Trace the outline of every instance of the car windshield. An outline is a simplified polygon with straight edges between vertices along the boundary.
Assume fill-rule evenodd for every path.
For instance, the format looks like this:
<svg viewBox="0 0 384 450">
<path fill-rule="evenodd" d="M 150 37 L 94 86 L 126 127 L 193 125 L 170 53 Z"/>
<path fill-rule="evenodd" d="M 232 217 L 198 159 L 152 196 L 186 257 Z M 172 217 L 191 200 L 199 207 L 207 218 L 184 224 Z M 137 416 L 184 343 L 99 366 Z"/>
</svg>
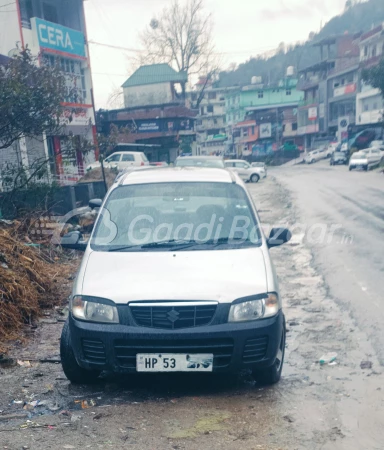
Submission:
<svg viewBox="0 0 384 450">
<path fill-rule="evenodd" d="M 176 160 L 175 166 L 178 167 L 195 167 L 218 168 L 224 168 L 224 162 L 223 160 L 219 158 L 215 159 L 211 159 L 185 158 L 186 159 L 182 158 Z"/>
<path fill-rule="evenodd" d="M 343 152 L 339 151 L 335 151 L 334 156 L 337 157 L 345 157 L 345 154 Z"/>
<path fill-rule="evenodd" d="M 361 159 L 366 158 L 366 153 L 364 152 L 360 152 L 356 153 L 352 155 L 352 159 Z"/>
<path fill-rule="evenodd" d="M 163 183 L 119 186 L 111 193 L 102 211 L 91 240 L 91 249 L 98 251 L 146 251 L 167 250 L 205 250 L 257 246 L 261 245 L 261 236 L 258 223 L 245 190 L 241 186 L 231 183 L 187 182 Z"/>
</svg>

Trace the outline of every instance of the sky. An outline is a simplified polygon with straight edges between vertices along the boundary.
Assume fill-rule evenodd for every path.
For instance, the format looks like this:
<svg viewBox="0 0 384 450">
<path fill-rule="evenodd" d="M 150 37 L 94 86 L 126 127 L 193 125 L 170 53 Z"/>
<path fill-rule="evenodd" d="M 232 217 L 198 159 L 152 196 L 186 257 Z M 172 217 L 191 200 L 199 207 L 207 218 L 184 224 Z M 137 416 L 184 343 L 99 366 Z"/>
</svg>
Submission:
<svg viewBox="0 0 384 450">
<path fill-rule="evenodd" d="M 224 70 L 233 62 L 238 64 L 247 61 L 250 57 L 275 49 L 281 41 L 288 44 L 306 40 L 310 32 L 316 32 L 329 20 L 343 11 L 346 0 L 205 0 L 205 10 L 213 14 L 214 26 L 214 40 L 217 51 L 221 56 Z M 87 23 L 88 41 L 125 48 L 130 50 L 117 49 L 94 44 L 90 44 L 91 61 L 95 96 L 96 108 L 107 108 L 110 94 L 118 89 L 132 72 L 136 55 L 140 50 L 139 33 L 149 24 L 150 20 L 174 0 L 101 0 L 86 0 L 84 3 Z M 178 0 L 183 3 L 188 0 Z"/>
</svg>

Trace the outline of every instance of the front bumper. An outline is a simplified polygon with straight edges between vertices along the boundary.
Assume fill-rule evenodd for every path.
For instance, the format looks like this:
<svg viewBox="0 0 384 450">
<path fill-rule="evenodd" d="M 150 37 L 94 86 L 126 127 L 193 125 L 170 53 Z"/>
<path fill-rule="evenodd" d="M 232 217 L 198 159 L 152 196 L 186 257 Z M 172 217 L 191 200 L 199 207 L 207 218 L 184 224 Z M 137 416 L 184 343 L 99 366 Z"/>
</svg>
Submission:
<svg viewBox="0 0 384 450">
<path fill-rule="evenodd" d="M 186 354 L 201 353 L 213 353 L 214 357 L 213 372 L 235 372 L 241 369 L 258 369 L 268 367 L 274 364 L 283 332 L 284 318 L 281 310 L 276 316 L 258 321 L 239 323 L 221 323 L 198 327 L 174 330 L 168 330 L 120 324 L 116 325 L 89 323 L 76 320 L 70 315 L 69 322 L 72 347 L 78 364 L 85 369 L 103 370 L 121 373 L 129 373 L 136 372 L 136 353 L 182 353 Z M 230 305 L 221 305 L 226 309 Z"/>
</svg>

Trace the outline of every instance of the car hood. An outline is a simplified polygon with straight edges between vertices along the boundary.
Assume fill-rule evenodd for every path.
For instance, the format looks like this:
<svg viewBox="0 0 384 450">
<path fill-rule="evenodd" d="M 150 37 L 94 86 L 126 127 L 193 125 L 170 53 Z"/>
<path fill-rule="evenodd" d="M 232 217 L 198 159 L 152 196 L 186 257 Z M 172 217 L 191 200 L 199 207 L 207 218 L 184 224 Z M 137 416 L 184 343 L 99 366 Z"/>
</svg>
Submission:
<svg viewBox="0 0 384 450">
<path fill-rule="evenodd" d="M 267 292 L 267 279 L 263 251 L 261 247 L 244 249 L 231 250 L 191 251 L 121 252 L 117 253 L 95 252 L 90 252 L 82 280 L 78 280 L 82 286 L 81 294 L 107 298 L 119 304 L 125 304 L 130 301 L 137 300 L 213 300 L 223 303 L 232 302 L 234 299 Z"/>
</svg>

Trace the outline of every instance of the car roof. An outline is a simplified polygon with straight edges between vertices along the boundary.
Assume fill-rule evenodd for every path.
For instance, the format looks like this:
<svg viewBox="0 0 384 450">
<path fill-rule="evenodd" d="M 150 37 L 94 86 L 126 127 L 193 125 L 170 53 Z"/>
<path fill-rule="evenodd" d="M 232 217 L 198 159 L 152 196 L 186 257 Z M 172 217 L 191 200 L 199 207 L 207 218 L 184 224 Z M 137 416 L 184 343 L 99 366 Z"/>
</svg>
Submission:
<svg viewBox="0 0 384 450">
<path fill-rule="evenodd" d="M 148 166 L 147 170 L 132 171 L 121 177 L 118 184 L 120 185 L 143 184 L 173 182 L 208 182 L 235 183 L 241 181 L 231 171 L 219 168 L 207 168 L 185 167 L 156 167 Z"/>
<path fill-rule="evenodd" d="M 119 150 L 115 151 L 108 156 L 110 156 L 114 154 L 120 153 L 135 154 L 141 154 L 145 153 L 141 151 L 136 151 L 122 150 Z"/>
</svg>

